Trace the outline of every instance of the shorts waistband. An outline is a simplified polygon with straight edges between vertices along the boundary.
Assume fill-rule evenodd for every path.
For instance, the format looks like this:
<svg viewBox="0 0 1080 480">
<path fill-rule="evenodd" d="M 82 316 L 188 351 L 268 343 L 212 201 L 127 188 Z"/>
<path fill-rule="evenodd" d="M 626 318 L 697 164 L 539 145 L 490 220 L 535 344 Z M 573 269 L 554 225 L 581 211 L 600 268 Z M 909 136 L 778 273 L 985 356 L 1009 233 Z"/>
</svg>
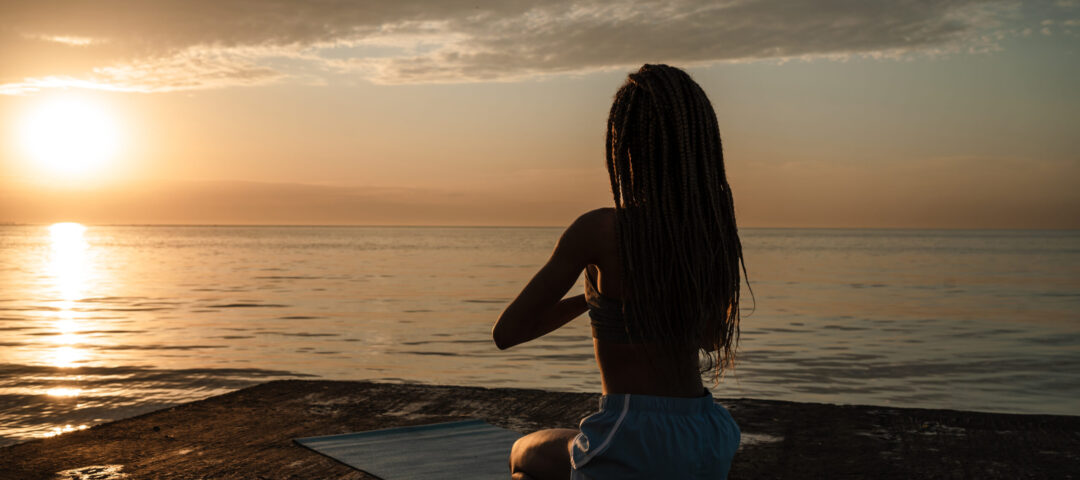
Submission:
<svg viewBox="0 0 1080 480">
<path fill-rule="evenodd" d="M 600 410 L 618 412 L 625 411 L 645 411 L 675 414 L 696 414 L 705 412 L 716 407 L 712 393 L 706 389 L 702 397 L 669 397 L 634 394 L 612 394 L 601 396 L 599 404 Z"/>
</svg>

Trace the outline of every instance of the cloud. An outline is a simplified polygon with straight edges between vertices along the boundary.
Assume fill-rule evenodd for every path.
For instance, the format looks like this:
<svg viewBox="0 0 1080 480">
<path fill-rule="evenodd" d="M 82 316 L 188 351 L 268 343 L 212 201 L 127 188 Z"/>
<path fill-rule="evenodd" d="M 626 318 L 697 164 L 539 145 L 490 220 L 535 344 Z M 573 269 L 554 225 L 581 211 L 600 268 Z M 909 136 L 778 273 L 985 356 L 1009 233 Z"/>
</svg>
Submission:
<svg viewBox="0 0 1080 480">
<path fill-rule="evenodd" d="M 446 0 L 350 1 L 218 0 L 210 3 L 175 0 L 109 0 L 94 2 L 44 0 L 32 2 L 3 1 L 0 10 L 0 93 L 24 93 L 60 85 L 147 92 L 264 84 L 292 79 L 328 79 L 359 76 L 378 83 L 412 83 L 502 81 L 552 74 L 587 72 L 661 61 L 684 65 L 777 58 L 845 58 L 851 56 L 893 57 L 910 54 L 977 50 L 993 47 L 987 35 L 1018 7 L 1010 2 L 966 0 L 836 0 L 809 2 L 778 0 L 738 0 L 722 2 L 697 0 L 562 0 L 542 1 L 488 0 L 462 1 Z"/>
<path fill-rule="evenodd" d="M 77 75 L 55 75 L 25 78 L 21 81 L 0 84 L 0 94 L 18 94 L 54 88 L 79 88 L 110 91 L 147 92 L 184 90 L 220 86 L 247 86 L 271 83 L 286 77 L 284 73 L 259 63 L 263 57 L 239 54 L 230 49 L 194 47 L 167 56 L 136 59 L 93 68 L 91 75 L 81 77 Z"/>
</svg>

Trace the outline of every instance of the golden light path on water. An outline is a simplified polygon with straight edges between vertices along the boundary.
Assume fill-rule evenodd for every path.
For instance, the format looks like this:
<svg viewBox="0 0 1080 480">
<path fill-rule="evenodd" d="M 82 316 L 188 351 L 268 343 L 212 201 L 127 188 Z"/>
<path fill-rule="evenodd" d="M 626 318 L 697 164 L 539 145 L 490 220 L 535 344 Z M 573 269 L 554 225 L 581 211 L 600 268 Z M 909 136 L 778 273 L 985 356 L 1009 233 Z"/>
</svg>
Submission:
<svg viewBox="0 0 1080 480">
<path fill-rule="evenodd" d="M 64 222 L 49 226 L 50 248 L 47 268 L 56 300 L 55 316 L 52 320 L 52 326 L 57 334 L 51 337 L 54 347 L 41 359 L 43 363 L 60 368 L 71 368 L 86 360 L 87 352 L 78 346 L 87 340 L 79 332 L 83 330 L 76 304 L 84 295 L 89 285 L 92 269 L 89 251 L 90 247 L 85 238 L 86 227 L 78 223 Z M 46 390 L 44 394 L 57 399 L 77 399 L 83 393 L 81 389 L 72 387 L 56 387 Z M 44 438 L 68 432 L 85 429 L 88 425 L 64 425 L 43 433 Z M 78 375 L 69 378 L 75 381 L 80 380 Z"/>
</svg>

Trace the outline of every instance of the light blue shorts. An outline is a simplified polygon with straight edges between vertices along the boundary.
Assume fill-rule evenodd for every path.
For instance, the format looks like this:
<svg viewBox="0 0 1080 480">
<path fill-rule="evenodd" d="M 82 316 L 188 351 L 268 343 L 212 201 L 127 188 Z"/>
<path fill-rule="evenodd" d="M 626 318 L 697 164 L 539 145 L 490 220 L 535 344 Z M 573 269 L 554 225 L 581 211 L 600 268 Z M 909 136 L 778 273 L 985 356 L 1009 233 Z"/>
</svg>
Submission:
<svg viewBox="0 0 1080 480">
<path fill-rule="evenodd" d="M 572 480 L 634 479 L 725 479 L 740 441 L 740 430 L 727 410 L 714 402 L 712 395 L 706 391 L 703 397 L 684 398 L 621 394 L 603 396 L 600 401 L 600 411 L 582 420 L 580 426 L 581 433 L 575 438 L 571 448 Z"/>
</svg>

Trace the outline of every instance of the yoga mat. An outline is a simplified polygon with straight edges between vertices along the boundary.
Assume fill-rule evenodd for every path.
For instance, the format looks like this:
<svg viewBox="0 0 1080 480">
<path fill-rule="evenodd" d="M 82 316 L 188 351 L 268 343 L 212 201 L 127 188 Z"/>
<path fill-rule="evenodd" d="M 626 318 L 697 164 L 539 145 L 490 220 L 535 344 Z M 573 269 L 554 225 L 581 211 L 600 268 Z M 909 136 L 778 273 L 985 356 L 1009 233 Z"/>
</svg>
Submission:
<svg viewBox="0 0 1080 480">
<path fill-rule="evenodd" d="M 396 480 L 430 478 L 463 479 L 505 479 L 510 477 L 508 460 L 512 445 L 522 434 L 490 425 L 481 420 L 462 421 L 325 436 L 294 439 L 296 443 L 350 466 L 386 480 Z"/>
</svg>

